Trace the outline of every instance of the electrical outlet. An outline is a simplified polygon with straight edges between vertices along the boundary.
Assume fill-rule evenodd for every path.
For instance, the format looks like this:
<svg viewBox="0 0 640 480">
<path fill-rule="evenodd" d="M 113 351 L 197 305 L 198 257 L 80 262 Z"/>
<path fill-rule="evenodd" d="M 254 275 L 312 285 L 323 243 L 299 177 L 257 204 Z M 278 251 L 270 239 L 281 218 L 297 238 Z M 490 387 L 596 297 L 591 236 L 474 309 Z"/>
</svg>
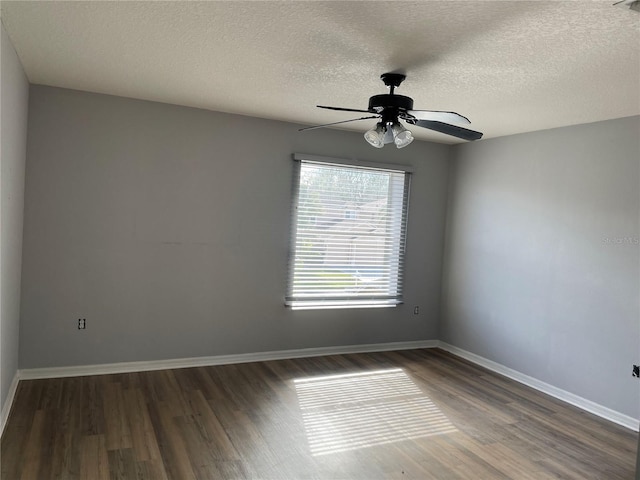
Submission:
<svg viewBox="0 0 640 480">
<path fill-rule="evenodd" d="M 84 319 L 78 319 L 78 329 L 81 330 L 86 329 L 86 319 L 82 318 Z"/>
<path fill-rule="evenodd" d="M 419 313 L 419 306 L 415 306 L 413 312 L 414 315 L 418 315 Z"/>
<path fill-rule="evenodd" d="M 640 377 L 640 365 L 633 365 L 632 376 L 635 377 Z"/>
</svg>

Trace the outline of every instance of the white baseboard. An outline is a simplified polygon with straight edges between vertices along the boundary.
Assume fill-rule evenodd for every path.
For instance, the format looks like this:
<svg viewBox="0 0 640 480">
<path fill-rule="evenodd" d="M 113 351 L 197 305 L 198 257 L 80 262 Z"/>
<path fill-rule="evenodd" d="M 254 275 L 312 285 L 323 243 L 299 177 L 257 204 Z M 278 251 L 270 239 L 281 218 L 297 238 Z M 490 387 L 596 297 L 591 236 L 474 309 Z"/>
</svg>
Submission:
<svg viewBox="0 0 640 480">
<path fill-rule="evenodd" d="M 401 342 L 359 345 L 337 346 L 312 348 L 214 356 L 163 360 L 77 366 L 25 369 L 20 371 L 20 380 L 34 379 L 56 378 L 149 371 L 243 363 L 342 354 L 374 352 L 427 348 L 435 348 L 438 344 L 437 340 Z"/>
<path fill-rule="evenodd" d="M 7 396 L 0 412 L 0 437 L 4 431 L 5 425 L 6 425 L 15 396 L 20 378 L 20 372 L 16 371 L 9 387 L 9 390 Z"/>
<path fill-rule="evenodd" d="M 634 418 L 608 408 L 584 398 L 551 385 L 485 358 L 441 341 L 439 341 L 438 347 L 453 354 L 463 358 L 471 362 L 507 377 L 591 413 L 610 421 L 635 431 L 639 431 L 640 425 L 640 421 Z"/>
</svg>

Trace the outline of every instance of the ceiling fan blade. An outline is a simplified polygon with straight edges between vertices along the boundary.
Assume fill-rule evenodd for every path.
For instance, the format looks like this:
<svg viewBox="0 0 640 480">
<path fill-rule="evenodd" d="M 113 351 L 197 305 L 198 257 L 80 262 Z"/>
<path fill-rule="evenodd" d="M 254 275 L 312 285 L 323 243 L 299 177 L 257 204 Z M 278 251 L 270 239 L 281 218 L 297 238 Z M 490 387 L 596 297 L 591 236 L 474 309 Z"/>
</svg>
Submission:
<svg viewBox="0 0 640 480">
<path fill-rule="evenodd" d="M 318 108 L 322 108 L 327 109 L 341 111 L 359 112 L 366 113 L 375 113 L 368 110 L 355 109 L 339 107 L 335 107 L 327 106 L 317 105 Z"/>
<path fill-rule="evenodd" d="M 303 131 L 326 127 L 339 124 L 345 123 L 362 120 L 369 119 L 379 118 L 378 114 L 373 116 L 370 116 L 353 119 L 335 122 L 319 125 L 308 127 L 302 128 L 297 131 Z"/>
<path fill-rule="evenodd" d="M 412 116 L 419 120 L 434 121 L 449 123 L 459 123 L 470 124 L 469 119 L 455 112 L 441 111 L 419 110 L 408 110 L 407 113 Z"/>
<path fill-rule="evenodd" d="M 482 133 L 457 126 L 437 121 L 421 120 L 416 120 L 418 121 L 408 123 L 432 130 L 449 135 L 466 140 L 471 141 L 480 139 L 483 135 Z"/>
</svg>

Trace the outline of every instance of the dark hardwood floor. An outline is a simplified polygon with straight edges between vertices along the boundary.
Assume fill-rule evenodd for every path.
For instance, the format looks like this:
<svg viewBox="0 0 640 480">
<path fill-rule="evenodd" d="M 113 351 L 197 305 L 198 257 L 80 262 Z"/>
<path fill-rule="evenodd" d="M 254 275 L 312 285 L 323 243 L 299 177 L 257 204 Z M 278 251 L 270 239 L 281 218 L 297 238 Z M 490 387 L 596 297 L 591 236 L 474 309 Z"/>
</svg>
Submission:
<svg viewBox="0 0 640 480">
<path fill-rule="evenodd" d="M 183 480 L 196 479 L 544 479 L 634 479 L 637 434 L 437 349 L 343 355 L 301 359 L 112 375 L 21 381 L 1 443 L 1 479 L 6 480 L 89 479 Z"/>
</svg>

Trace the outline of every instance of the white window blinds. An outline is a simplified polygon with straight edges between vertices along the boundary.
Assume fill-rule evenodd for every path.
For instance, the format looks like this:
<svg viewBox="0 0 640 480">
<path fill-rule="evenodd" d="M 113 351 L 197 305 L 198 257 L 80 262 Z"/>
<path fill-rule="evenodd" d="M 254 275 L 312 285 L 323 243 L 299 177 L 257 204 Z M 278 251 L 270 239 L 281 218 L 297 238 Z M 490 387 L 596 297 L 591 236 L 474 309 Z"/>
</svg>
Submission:
<svg viewBox="0 0 640 480">
<path fill-rule="evenodd" d="M 406 225 L 410 175 L 406 171 L 337 164 L 301 159 L 294 180 L 294 189 L 290 270 L 286 304 L 294 308 L 325 308 L 391 306 L 402 303 L 403 260 L 405 249 Z"/>
</svg>

